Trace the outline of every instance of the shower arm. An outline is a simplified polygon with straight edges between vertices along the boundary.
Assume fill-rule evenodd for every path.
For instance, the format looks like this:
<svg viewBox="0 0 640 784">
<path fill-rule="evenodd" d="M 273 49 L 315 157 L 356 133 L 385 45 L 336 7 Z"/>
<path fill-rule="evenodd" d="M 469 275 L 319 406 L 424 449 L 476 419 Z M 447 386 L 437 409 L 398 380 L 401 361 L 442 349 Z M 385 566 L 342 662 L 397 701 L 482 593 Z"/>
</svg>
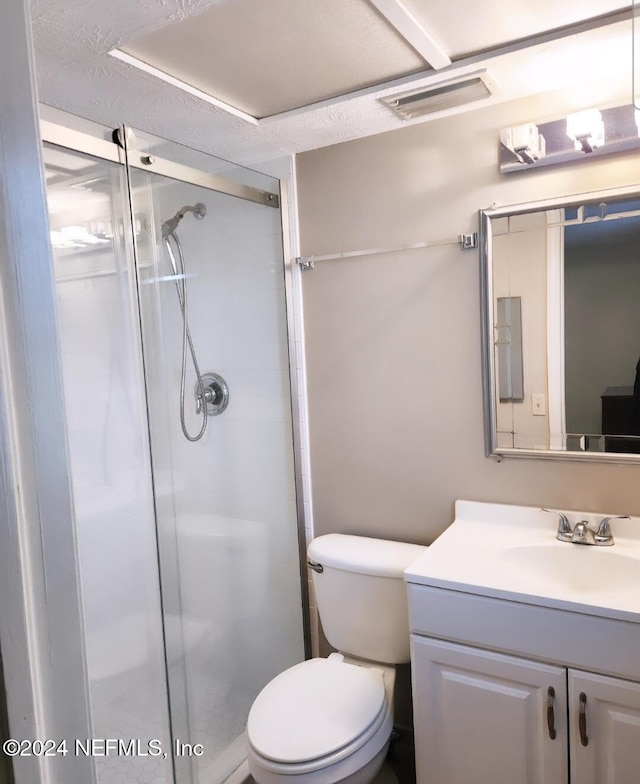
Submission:
<svg viewBox="0 0 640 784">
<path fill-rule="evenodd" d="M 162 223 L 162 235 L 164 240 L 174 233 L 182 219 L 183 219 L 187 212 L 193 213 L 194 217 L 200 220 L 206 216 L 206 208 L 204 204 L 200 203 L 196 203 L 194 206 L 186 205 L 179 209 L 173 217 Z"/>
</svg>

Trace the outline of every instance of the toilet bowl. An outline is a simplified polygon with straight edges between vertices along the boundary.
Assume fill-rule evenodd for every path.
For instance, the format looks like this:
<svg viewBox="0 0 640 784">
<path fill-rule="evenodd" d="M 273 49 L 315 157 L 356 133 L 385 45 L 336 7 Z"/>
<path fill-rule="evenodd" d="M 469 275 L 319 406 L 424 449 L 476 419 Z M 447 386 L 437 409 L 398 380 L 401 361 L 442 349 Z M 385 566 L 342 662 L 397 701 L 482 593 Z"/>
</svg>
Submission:
<svg viewBox="0 0 640 784">
<path fill-rule="evenodd" d="M 396 664 L 409 662 L 409 634 L 407 599 L 402 572 L 426 549 L 421 546 L 348 535 L 331 534 L 315 538 L 308 547 L 308 554 L 320 619 L 327 639 L 338 651 L 325 658 L 314 658 L 291 667 L 268 683 L 253 703 L 247 722 L 247 752 L 250 773 L 258 784 L 366 784 L 373 781 L 385 759 L 393 726 L 393 702 Z"/>
<path fill-rule="evenodd" d="M 372 780 L 380 768 L 386 755 L 393 723 L 392 712 L 395 672 L 393 667 L 363 661 L 333 653 L 326 659 L 314 658 L 290 668 L 270 682 L 253 704 L 247 724 L 248 754 L 249 767 L 255 779 L 262 784 L 280 784 L 285 776 L 289 784 L 335 784 L 341 782 L 364 784 Z"/>
</svg>

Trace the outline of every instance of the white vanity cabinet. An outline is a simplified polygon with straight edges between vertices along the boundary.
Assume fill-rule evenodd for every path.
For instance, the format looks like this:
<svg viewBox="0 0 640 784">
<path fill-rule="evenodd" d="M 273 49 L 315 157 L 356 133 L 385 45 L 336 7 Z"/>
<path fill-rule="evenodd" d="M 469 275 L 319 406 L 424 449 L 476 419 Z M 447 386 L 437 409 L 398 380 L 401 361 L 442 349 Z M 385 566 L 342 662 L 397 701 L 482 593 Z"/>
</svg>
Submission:
<svg viewBox="0 0 640 784">
<path fill-rule="evenodd" d="M 569 669 L 424 637 L 412 634 L 412 656 L 417 784 L 610 784 L 638 784 L 640 780 L 640 685 L 632 682 Z"/>
<path fill-rule="evenodd" d="M 640 784 L 640 517 L 616 520 L 614 547 L 585 546 L 557 540 L 555 516 L 539 508 L 457 501 L 455 522 L 406 570 L 411 641 L 417 784 Z M 602 513 L 568 512 L 569 523 L 597 530 Z"/>
<path fill-rule="evenodd" d="M 566 782 L 567 760 L 566 674 L 564 669 L 413 635 L 411 642 L 417 784 L 558 784 Z"/>
<path fill-rule="evenodd" d="M 640 780 L 640 684 L 584 672 L 568 670 L 569 710 L 573 716 L 570 725 L 571 784 L 638 784 Z M 585 720 L 581 731 L 576 713 L 586 698 Z"/>
</svg>

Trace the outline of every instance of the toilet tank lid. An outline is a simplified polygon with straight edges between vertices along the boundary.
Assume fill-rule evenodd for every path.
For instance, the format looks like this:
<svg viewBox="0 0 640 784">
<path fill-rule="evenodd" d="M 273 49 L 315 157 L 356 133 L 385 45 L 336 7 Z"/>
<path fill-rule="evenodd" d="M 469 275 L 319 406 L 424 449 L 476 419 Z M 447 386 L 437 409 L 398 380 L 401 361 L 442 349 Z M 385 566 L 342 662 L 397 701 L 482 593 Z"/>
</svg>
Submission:
<svg viewBox="0 0 640 784">
<path fill-rule="evenodd" d="M 404 570 L 425 551 L 425 546 L 353 535 L 337 534 L 330 534 L 316 537 L 309 545 L 307 553 L 310 560 L 328 567 L 364 574 L 402 579 Z"/>
</svg>

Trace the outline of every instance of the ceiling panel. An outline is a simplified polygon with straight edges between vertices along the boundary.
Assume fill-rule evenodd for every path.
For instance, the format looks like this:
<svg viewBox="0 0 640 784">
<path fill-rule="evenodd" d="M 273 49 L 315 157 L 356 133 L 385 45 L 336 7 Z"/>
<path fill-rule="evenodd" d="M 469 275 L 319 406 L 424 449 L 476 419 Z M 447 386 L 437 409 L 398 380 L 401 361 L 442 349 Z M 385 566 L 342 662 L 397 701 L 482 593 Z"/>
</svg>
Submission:
<svg viewBox="0 0 640 784">
<path fill-rule="evenodd" d="M 615 105 L 630 100 L 630 19 L 532 47 L 517 47 L 507 54 L 480 58 L 469 64 L 420 74 L 390 88 L 361 93 L 258 124 L 243 121 L 224 110 L 108 55 L 121 41 L 132 41 L 184 19 L 194 18 L 215 3 L 232 5 L 238 0 L 109 0 L 30 0 L 42 117 L 65 126 L 71 121 L 59 109 L 77 115 L 71 126 L 94 134 L 95 129 L 77 118 L 84 117 L 111 127 L 117 119 L 220 157 L 261 168 L 265 160 L 290 152 L 300 152 L 392 130 L 424 121 L 440 122 L 440 113 L 404 122 L 377 99 L 399 92 L 429 88 L 443 79 L 462 77 L 479 68 L 486 68 L 499 89 L 490 101 L 495 104 L 531 95 L 531 112 L 521 117 L 521 121 L 553 119 L 566 113 L 564 109 Z M 487 45 L 487 24 L 478 24 L 478 17 L 497 25 L 500 17 L 494 1 L 448 0 L 446 7 L 452 18 L 443 31 L 458 31 L 464 48 L 481 48 Z M 558 23 L 557 12 L 583 18 L 610 11 L 617 3 L 570 0 L 565 9 L 540 0 L 532 12 L 540 28 L 540 18 Z M 286 70 L 296 69 L 310 81 L 330 58 L 303 54 L 303 61 L 285 58 Z M 364 57 L 369 47 L 378 58 L 381 46 L 373 38 L 358 40 L 353 50 Z M 429 31 L 422 0 L 405 0 Z M 435 15 L 444 13 L 441 0 L 429 0 L 429 7 Z M 342 36 L 339 2 L 335 25 L 335 35 Z M 442 114 L 475 110 L 475 103 Z M 336 9 L 328 0 L 317 0 L 313 5 Z M 541 104 L 534 94 L 553 90 Z M 522 9 L 522 3 L 512 0 L 511 9 Z M 262 0 L 271 9 L 278 0 Z M 522 34 L 522 25 L 506 34 Z M 325 27 L 331 24 L 330 18 L 323 20 Z"/>
<path fill-rule="evenodd" d="M 477 3 L 466 0 L 404 0 L 405 4 L 418 20 L 438 38 L 453 60 L 478 52 L 533 36 L 630 7 L 630 1 L 618 0 L 511 0 L 483 0 Z"/>
<path fill-rule="evenodd" d="M 228 0 L 195 16 L 153 32 L 119 47 L 125 52 L 259 119 L 428 69 L 428 65 L 366 0 Z"/>
</svg>

